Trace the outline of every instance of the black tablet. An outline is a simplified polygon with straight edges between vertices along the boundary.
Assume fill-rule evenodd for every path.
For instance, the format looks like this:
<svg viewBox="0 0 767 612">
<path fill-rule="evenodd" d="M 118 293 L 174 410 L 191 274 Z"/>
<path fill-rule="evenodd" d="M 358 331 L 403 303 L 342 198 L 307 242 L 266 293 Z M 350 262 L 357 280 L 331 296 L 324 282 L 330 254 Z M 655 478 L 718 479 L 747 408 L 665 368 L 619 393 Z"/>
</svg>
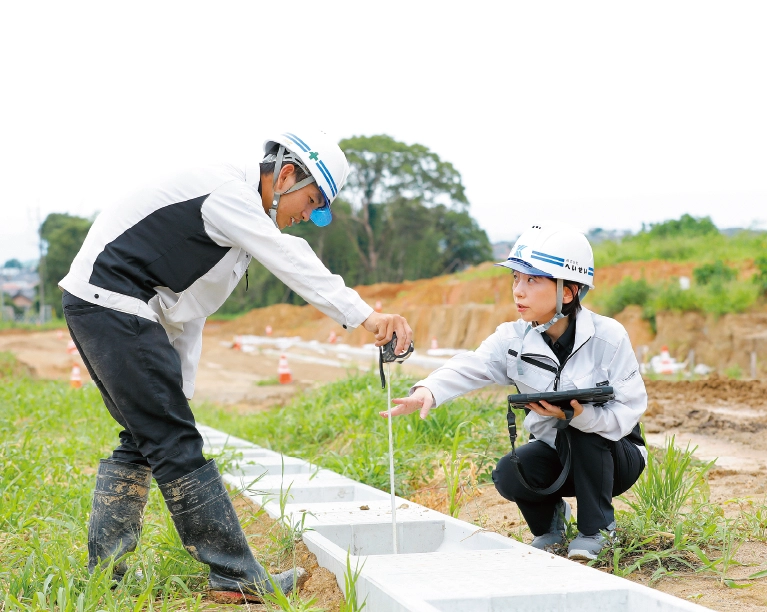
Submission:
<svg viewBox="0 0 767 612">
<path fill-rule="evenodd" d="M 546 392 L 526 393 L 512 394 L 508 396 L 508 402 L 510 407 L 523 408 L 530 403 L 535 403 L 542 400 L 554 405 L 561 407 L 569 407 L 572 399 L 576 400 L 582 404 L 592 403 L 595 404 L 603 404 L 615 398 L 612 386 L 602 386 L 593 388 Z"/>
</svg>

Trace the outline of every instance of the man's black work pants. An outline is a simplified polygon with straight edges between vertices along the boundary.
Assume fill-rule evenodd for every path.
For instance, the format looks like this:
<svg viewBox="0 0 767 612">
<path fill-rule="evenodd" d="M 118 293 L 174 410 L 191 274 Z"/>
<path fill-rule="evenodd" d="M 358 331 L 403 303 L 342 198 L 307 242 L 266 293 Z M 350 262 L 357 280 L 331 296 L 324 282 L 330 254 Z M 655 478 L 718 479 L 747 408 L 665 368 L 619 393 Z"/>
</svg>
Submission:
<svg viewBox="0 0 767 612">
<path fill-rule="evenodd" d="M 119 433 L 120 443 L 111 456 L 114 460 L 149 466 L 158 484 L 165 484 L 192 472 L 205 464 L 202 452 L 203 441 L 195 426 L 194 417 L 182 389 L 181 359 L 170 343 L 163 327 L 155 322 L 90 303 L 65 292 L 63 299 L 63 311 L 70 332 L 91 377 L 98 388 L 111 415 L 124 429 Z"/>
<path fill-rule="evenodd" d="M 549 531 L 556 504 L 564 497 L 576 497 L 578 530 L 582 533 L 592 535 L 604 529 L 614 521 L 613 497 L 626 491 L 635 483 L 646 465 L 637 446 L 625 438 L 615 442 L 593 433 L 585 433 L 573 427 L 569 427 L 572 457 L 570 471 L 562 487 L 556 492 L 546 496 L 532 492 L 524 487 L 511 467 L 510 453 L 501 459 L 492 474 L 493 480 L 500 495 L 509 500 L 516 502 L 534 536 L 543 535 Z M 526 481 L 535 488 L 544 488 L 550 486 L 560 474 L 566 457 L 567 442 L 561 430 L 556 439 L 556 450 L 540 440 L 535 440 L 521 446 L 517 451 Z"/>
</svg>

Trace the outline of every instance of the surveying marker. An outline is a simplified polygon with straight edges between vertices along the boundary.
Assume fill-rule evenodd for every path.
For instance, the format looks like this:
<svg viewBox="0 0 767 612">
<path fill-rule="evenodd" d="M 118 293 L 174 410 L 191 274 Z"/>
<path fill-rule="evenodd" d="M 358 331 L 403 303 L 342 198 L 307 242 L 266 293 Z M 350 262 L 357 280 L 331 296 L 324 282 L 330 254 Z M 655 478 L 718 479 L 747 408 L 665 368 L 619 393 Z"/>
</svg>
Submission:
<svg viewBox="0 0 767 612">
<path fill-rule="evenodd" d="M 411 341 L 409 348 L 403 353 L 398 356 L 395 352 L 397 341 L 396 333 L 392 333 L 392 340 L 383 346 L 379 347 L 379 370 L 381 379 L 382 387 L 387 389 L 388 432 L 389 452 L 390 474 L 390 490 L 392 518 L 393 550 L 394 554 L 398 554 L 397 538 L 395 488 L 394 457 L 393 444 L 391 386 L 387 384 L 387 376 L 391 381 L 391 363 L 394 362 L 402 364 L 414 351 L 414 345 Z M 385 376 L 383 364 L 387 363 L 387 373 Z"/>
</svg>

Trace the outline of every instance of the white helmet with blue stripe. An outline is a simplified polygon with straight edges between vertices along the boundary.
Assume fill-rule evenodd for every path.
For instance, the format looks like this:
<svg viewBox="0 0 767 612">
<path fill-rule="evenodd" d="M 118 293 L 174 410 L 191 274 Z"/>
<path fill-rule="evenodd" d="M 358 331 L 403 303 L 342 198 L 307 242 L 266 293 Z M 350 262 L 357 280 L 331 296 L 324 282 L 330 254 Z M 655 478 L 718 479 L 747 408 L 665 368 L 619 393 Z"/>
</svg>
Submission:
<svg viewBox="0 0 767 612">
<path fill-rule="evenodd" d="M 554 318 L 549 322 L 533 328 L 537 331 L 544 331 L 562 317 L 563 281 L 570 281 L 580 283 L 582 287 L 579 293 L 580 300 L 584 298 L 589 289 L 594 289 L 594 260 L 592 248 L 586 237 L 580 232 L 569 227 L 547 225 L 543 226 L 534 225 L 520 236 L 515 243 L 506 261 L 497 264 L 528 275 L 548 277 L 557 281 L 557 312 Z"/>
<path fill-rule="evenodd" d="M 275 188 L 270 214 L 275 226 L 280 196 L 300 189 L 315 181 L 326 204 L 311 213 L 311 219 L 317 226 L 324 227 L 332 221 L 330 206 L 347 180 L 350 170 L 346 157 L 335 140 L 320 130 L 300 130 L 295 132 L 285 132 L 264 142 L 264 162 L 275 162 L 274 177 Z M 276 189 L 276 183 L 281 167 L 287 163 L 300 166 L 308 176 L 284 192 L 278 193 Z"/>
</svg>

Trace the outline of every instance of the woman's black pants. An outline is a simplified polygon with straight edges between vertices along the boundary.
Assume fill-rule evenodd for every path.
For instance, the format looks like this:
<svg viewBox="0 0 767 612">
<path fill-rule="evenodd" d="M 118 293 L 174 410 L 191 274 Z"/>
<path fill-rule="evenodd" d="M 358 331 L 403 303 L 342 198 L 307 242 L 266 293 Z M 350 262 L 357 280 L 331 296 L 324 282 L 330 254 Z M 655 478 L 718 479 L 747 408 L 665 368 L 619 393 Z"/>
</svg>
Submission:
<svg viewBox="0 0 767 612">
<path fill-rule="evenodd" d="M 195 420 L 183 391 L 180 357 L 169 341 L 164 328 L 156 322 L 89 303 L 65 292 L 63 298 L 63 311 L 71 335 L 90 375 L 100 392 L 110 414 L 124 429 L 119 433 L 120 445 L 113 451 L 112 460 L 149 466 L 158 484 L 165 484 L 195 471 L 206 463 L 202 453 L 203 441 L 195 426 Z"/>
<path fill-rule="evenodd" d="M 637 446 L 625 438 L 614 442 L 593 433 L 585 433 L 571 426 L 567 429 L 570 433 L 572 458 L 570 472 L 561 488 L 552 494 L 544 496 L 530 491 L 520 481 L 511 466 L 510 453 L 501 459 L 492 474 L 495 486 L 501 496 L 516 503 L 534 535 L 542 535 L 549 531 L 556 505 L 563 496 L 576 498 L 578 530 L 582 533 L 590 536 L 604 529 L 614 521 L 613 497 L 626 491 L 635 483 L 645 466 L 644 460 Z M 562 471 L 567 446 L 564 434 L 560 430 L 556 440 L 556 450 L 540 440 L 534 440 L 519 447 L 517 451 L 526 481 L 535 488 L 544 488 L 550 486 Z"/>
</svg>

